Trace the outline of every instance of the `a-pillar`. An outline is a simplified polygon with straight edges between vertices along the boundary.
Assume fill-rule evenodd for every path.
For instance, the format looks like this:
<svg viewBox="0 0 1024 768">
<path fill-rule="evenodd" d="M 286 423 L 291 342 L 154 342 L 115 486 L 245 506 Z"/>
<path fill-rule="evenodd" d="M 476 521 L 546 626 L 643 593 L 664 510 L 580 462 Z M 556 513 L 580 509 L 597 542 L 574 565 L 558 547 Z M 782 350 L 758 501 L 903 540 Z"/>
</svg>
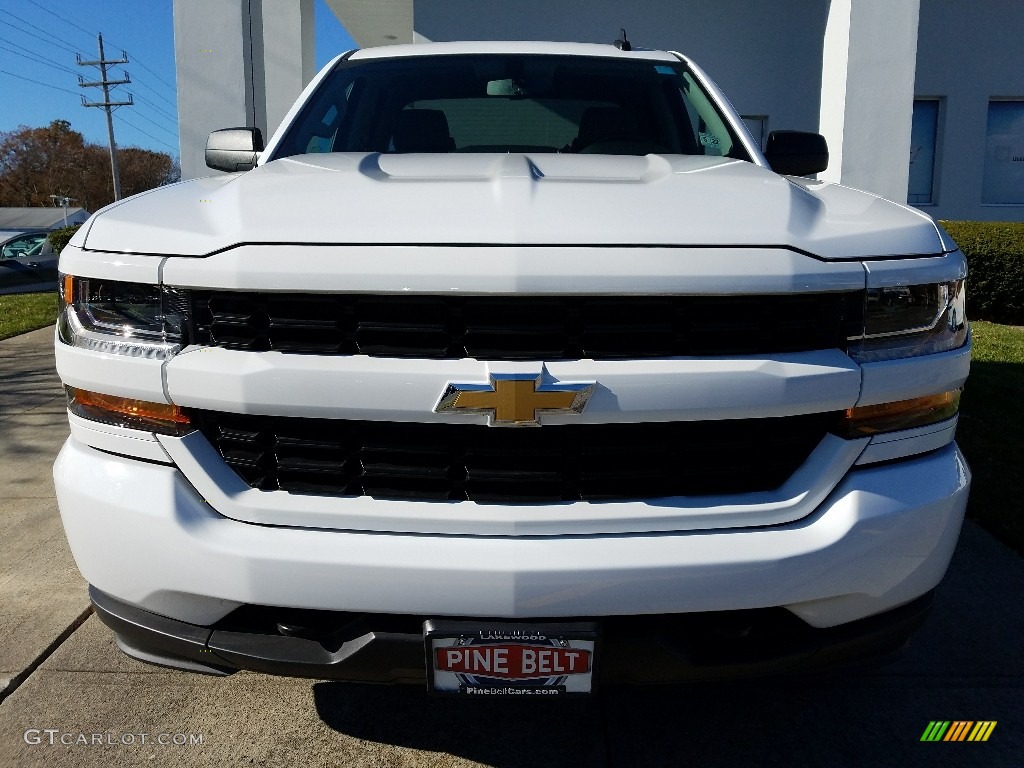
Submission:
<svg viewBox="0 0 1024 768">
<path fill-rule="evenodd" d="M 826 137 L 830 151 L 830 167 L 818 177 L 863 189 L 900 202 L 906 202 L 909 167 L 911 130 L 918 34 L 919 0 L 831 0 L 824 39 L 820 120 L 820 130 Z"/>
</svg>

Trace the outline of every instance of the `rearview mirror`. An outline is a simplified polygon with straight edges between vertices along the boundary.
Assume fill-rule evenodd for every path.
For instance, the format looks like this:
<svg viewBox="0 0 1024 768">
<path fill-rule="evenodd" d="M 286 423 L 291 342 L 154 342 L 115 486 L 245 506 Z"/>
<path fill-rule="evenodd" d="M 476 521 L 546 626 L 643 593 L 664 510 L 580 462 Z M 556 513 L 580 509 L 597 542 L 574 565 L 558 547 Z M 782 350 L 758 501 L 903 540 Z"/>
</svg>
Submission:
<svg viewBox="0 0 1024 768">
<path fill-rule="evenodd" d="M 256 153 L 263 150 L 263 138 L 260 129 L 243 127 L 218 130 L 211 133 L 208 139 L 205 154 L 206 165 L 211 168 L 231 172 L 251 170 L 256 164 Z"/>
<path fill-rule="evenodd" d="M 811 175 L 826 170 L 830 158 L 825 137 L 816 133 L 780 130 L 771 132 L 768 137 L 765 152 L 765 157 L 772 169 L 779 174 L 799 176 Z"/>
</svg>

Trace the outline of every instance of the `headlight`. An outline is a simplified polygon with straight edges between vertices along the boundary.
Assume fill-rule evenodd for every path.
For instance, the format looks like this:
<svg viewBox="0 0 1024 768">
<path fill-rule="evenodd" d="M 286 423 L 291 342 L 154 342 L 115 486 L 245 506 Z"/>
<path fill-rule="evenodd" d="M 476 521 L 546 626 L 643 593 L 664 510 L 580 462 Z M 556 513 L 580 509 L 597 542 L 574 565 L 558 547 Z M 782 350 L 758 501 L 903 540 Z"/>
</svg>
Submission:
<svg viewBox="0 0 1024 768">
<path fill-rule="evenodd" d="M 157 359 L 168 359 L 180 351 L 187 326 L 187 297 L 184 292 L 156 285 L 63 275 L 59 285 L 62 309 L 58 325 L 59 337 L 64 343 L 96 351 Z"/>
<path fill-rule="evenodd" d="M 958 348 L 966 342 L 968 327 L 965 315 L 965 285 L 963 279 L 949 282 L 868 289 L 866 297 L 865 330 L 863 337 L 850 341 L 850 354 L 857 362 L 872 362 L 942 352 Z"/>
</svg>

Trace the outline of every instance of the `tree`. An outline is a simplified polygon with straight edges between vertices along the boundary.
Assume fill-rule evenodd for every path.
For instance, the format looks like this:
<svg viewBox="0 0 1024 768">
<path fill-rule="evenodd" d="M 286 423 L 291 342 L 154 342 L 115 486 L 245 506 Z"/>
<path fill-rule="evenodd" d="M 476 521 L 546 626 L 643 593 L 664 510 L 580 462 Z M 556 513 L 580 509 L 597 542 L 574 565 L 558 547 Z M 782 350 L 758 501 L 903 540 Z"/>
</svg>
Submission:
<svg viewBox="0 0 1024 768">
<path fill-rule="evenodd" d="M 160 186 L 176 182 L 180 179 L 180 166 L 169 154 L 133 147 L 129 147 L 119 151 L 119 156 L 122 190 L 124 196 L 133 195 Z M 106 155 L 109 161 L 109 151 Z"/>
<path fill-rule="evenodd" d="M 86 142 L 82 134 L 72 129 L 69 121 L 57 120 L 44 128 L 21 127 L 11 132 L 0 132 L 0 206 L 52 206 L 51 194 L 67 196 L 75 199 L 76 204 L 93 212 L 114 200 L 108 149 L 100 145 Z M 178 162 L 168 154 L 132 147 L 118 149 L 123 193 L 127 196 L 176 181 L 181 177 Z"/>
<path fill-rule="evenodd" d="M 0 134 L 0 205 L 15 206 L 39 206 L 52 204 L 49 194 L 63 194 L 75 197 L 69 190 L 81 188 L 76 182 L 84 165 L 86 146 L 82 135 L 72 130 L 69 122 L 57 119 L 46 128 L 23 128 Z"/>
</svg>

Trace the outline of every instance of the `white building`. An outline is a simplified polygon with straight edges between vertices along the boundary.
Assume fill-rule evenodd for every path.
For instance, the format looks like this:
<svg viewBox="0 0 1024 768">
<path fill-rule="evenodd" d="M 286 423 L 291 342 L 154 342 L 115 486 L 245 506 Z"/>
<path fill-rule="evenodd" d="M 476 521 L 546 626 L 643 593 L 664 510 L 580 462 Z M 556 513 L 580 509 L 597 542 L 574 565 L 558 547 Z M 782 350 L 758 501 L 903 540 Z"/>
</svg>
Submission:
<svg viewBox="0 0 1024 768">
<path fill-rule="evenodd" d="M 68 207 L 70 208 L 38 206 L 39 207 L 0 207 L 0 232 L 17 232 L 41 230 L 53 230 L 66 226 L 84 223 L 91 216 L 90 212 L 80 207 Z"/>
<path fill-rule="evenodd" d="M 782 128 L 817 131 L 826 135 L 831 153 L 830 169 L 821 176 L 915 204 L 938 218 L 1024 221 L 1024 2 L 1017 0 L 779 0 L 773 2 L 669 0 L 637 0 L 629 4 L 598 0 L 518 0 L 514 3 L 485 0 L 325 0 L 361 47 L 431 40 L 506 39 L 611 42 L 624 26 L 633 45 L 681 51 L 695 60 L 722 86 L 757 137 Z M 255 124 L 268 135 L 278 126 L 289 106 L 314 73 L 313 0 L 174 0 L 174 11 L 182 172 L 185 178 L 208 174 L 202 155 L 209 131 L 219 128 Z"/>
</svg>

